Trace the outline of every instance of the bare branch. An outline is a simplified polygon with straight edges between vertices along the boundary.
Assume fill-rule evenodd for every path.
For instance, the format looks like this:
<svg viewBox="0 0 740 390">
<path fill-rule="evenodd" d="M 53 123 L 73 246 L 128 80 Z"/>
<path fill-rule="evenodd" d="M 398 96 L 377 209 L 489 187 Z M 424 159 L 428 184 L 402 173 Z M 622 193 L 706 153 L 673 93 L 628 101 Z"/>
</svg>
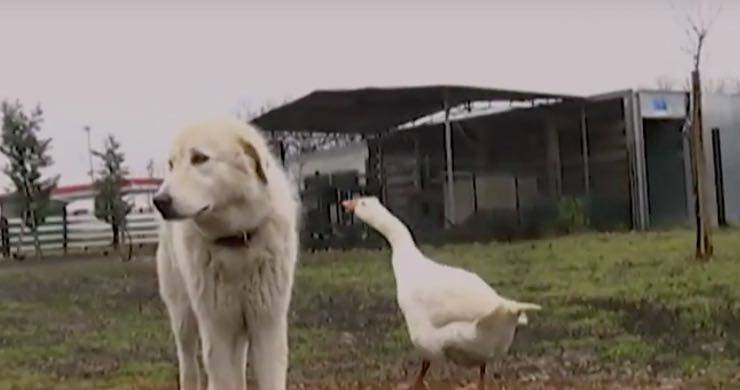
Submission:
<svg viewBox="0 0 740 390">
<path fill-rule="evenodd" d="M 710 31 L 712 30 L 714 25 L 717 21 L 722 11 L 724 6 L 724 2 L 720 2 L 715 11 L 710 17 L 704 24 L 705 28 L 706 31 Z"/>
<path fill-rule="evenodd" d="M 657 78 L 654 85 L 656 89 L 670 91 L 680 90 L 682 87 L 680 81 L 672 77 L 664 75 Z"/>
<path fill-rule="evenodd" d="M 716 7 L 708 10 L 703 7 L 704 2 L 698 1 L 693 3 L 698 7 L 693 12 L 688 9 L 684 12 L 679 12 L 674 1 L 669 0 L 669 4 L 677 20 L 682 19 L 677 16 L 683 13 L 683 22 L 678 23 L 684 25 L 684 32 L 687 38 L 687 44 L 681 47 L 681 50 L 691 56 L 694 70 L 698 70 L 700 66 L 706 40 L 713 27 L 714 23 L 718 20 L 723 8 L 722 2 Z"/>
</svg>

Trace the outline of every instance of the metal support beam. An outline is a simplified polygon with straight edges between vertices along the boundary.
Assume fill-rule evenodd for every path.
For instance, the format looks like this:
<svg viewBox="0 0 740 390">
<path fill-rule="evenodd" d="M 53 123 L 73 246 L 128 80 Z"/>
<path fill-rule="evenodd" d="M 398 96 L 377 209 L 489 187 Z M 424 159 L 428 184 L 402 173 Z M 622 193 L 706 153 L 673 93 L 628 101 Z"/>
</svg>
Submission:
<svg viewBox="0 0 740 390">
<path fill-rule="evenodd" d="M 447 198 L 448 202 L 448 210 L 449 214 L 445 219 L 448 227 L 455 223 L 456 220 L 455 215 L 455 202 L 454 179 L 452 137 L 450 119 L 450 108 L 446 99 L 444 102 L 445 120 L 445 141 L 446 163 Z"/>
<path fill-rule="evenodd" d="M 414 148 L 414 175 L 413 179 L 414 185 L 415 190 L 419 191 L 422 187 L 422 182 L 421 157 L 419 135 L 417 134 L 412 134 L 413 138 Z"/>
<path fill-rule="evenodd" d="M 643 120 L 640 103 L 641 98 L 639 92 L 630 92 L 629 96 L 631 116 L 625 119 L 631 122 L 631 126 L 634 144 L 635 158 L 636 187 L 637 194 L 636 203 L 637 201 L 639 212 L 639 218 L 637 225 L 638 230 L 646 230 L 650 225 L 650 215 L 648 201 L 647 176 L 646 159 L 644 137 Z"/>
<path fill-rule="evenodd" d="M 552 121 L 545 120 L 543 124 L 545 128 L 547 169 L 547 174 L 549 189 L 549 195 L 554 199 L 559 199 L 562 195 L 562 166 L 560 157 L 559 134 L 558 129 Z"/>
<path fill-rule="evenodd" d="M 589 160 L 588 137 L 588 129 L 585 108 L 583 105 L 581 108 L 581 131 L 582 149 L 584 177 L 584 191 L 586 198 L 590 197 L 590 173 Z"/>
<path fill-rule="evenodd" d="M 637 159 L 638 151 L 636 150 L 634 110 L 634 99 L 632 93 L 628 92 L 622 96 L 623 118 L 622 118 L 625 128 L 625 135 L 629 166 L 630 198 L 631 202 L 631 228 L 639 230 L 643 229 L 642 224 L 642 212 L 639 201 L 640 197 L 639 175 L 637 167 Z"/>
<path fill-rule="evenodd" d="M 714 127 L 711 132 L 714 166 L 715 189 L 717 208 L 717 217 L 719 226 L 727 226 L 725 199 L 724 180 L 722 160 L 722 153 L 720 135 L 720 128 Z"/>
</svg>

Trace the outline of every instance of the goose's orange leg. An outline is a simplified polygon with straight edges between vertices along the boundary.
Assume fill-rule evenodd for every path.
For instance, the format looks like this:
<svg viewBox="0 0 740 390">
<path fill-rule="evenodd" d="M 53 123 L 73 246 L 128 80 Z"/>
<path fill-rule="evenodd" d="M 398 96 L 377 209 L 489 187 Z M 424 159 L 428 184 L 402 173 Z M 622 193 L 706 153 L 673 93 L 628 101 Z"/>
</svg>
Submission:
<svg viewBox="0 0 740 390">
<path fill-rule="evenodd" d="M 422 360 L 422 366 L 418 376 L 412 388 L 414 390 L 429 390 L 425 383 L 424 379 L 431 365 L 430 361 L 426 360 Z"/>
<path fill-rule="evenodd" d="M 478 389 L 481 390 L 485 390 L 486 387 L 485 384 L 486 364 L 482 364 L 480 367 L 479 376 L 479 380 Z"/>
</svg>

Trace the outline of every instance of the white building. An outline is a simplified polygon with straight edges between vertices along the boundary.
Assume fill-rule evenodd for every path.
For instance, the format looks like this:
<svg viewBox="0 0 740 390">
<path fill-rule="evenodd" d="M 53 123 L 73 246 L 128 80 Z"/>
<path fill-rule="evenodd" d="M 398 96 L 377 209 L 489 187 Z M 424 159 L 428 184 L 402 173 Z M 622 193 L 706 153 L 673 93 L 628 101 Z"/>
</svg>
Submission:
<svg viewBox="0 0 740 390">
<path fill-rule="evenodd" d="M 287 170 L 291 176 L 298 184 L 302 190 L 304 186 L 304 179 L 318 174 L 323 175 L 352 171 L 358 173 L 360 177 L 364 176 L 366 169 L 366 163 L 368 156 L 368 149 L 365 142 L 357 142 L 342 147 L 305 153 L 290 159 L 286 163 Z"/>
</svg>

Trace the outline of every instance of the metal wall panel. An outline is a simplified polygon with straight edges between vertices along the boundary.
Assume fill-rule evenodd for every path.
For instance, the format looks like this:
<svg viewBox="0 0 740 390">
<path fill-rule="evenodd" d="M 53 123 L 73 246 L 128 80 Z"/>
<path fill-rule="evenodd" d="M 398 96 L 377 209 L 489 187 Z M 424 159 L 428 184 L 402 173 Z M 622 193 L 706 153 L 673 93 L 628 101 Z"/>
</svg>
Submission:
<svg viewBox="0 0 740 390">
<path fill-rule="evenodd" d="M 706 94 L 704 98 L 703 112 L 704 118 L 704 142 L 707 153 L 707 161 L 708 177 L 711 181 L 710 186 L 714 191 L 714 171 L 712 161 L 711 129 L 717 127 L 720 131 L 724 186 L 724 196 L 726 215 L 728 222 L 740 223 L 740 96 L 731 96 L 712 94 Z M 712 200 L 717 199 L 713 191 L 711 192 Z"/>
</svg>

